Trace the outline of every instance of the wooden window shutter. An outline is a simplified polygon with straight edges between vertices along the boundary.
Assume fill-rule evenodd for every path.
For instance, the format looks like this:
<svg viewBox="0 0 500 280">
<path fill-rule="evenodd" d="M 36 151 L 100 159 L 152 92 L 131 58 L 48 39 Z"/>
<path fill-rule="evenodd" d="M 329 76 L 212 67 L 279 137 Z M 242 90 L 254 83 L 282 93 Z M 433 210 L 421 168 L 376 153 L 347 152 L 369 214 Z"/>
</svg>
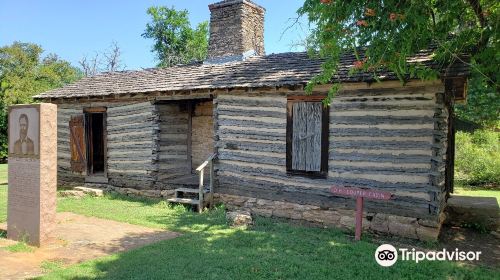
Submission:
<svg viewBox="0 0 500 280">
<path fill-rule="evenodd" d="M 85 148 L 84 119 L 84 115 L 78 115 L 76 116 L 71 116 L 69 124 L 70 132 L 70 140 L 71 162 L 70 160 L 71 167 L 71 171 L 73 172 L 84 173 L 86 164 L 85 157 L 86 153 Z"/>
<path fill-rule="evenodd" d="M 323 106 L 322 102 L 317 100 L 309 101 L 296 100 L 294 101 L 289 101 L 288 108 L 287 143 L 287 170 L 294 173 L 314 175 L 326 175 L 328 166 L 328 109 Z"/>
<path fill-rule="evenodd" d="M 292 169 L 300 171 L 321 171 L 321 130 L 322 118 L 321 109 L 322 105 L 321 102 L 298 102 L 293 105 L 293 129 L 292 152 Z"/>
</svg>

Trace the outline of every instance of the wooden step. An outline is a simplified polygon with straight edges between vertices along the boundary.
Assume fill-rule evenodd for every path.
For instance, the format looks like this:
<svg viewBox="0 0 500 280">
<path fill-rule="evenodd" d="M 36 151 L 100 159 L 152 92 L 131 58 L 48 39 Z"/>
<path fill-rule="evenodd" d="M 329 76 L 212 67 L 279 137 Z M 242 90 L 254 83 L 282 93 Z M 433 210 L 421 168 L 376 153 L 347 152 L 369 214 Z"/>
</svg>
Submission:
<svg viewBox="0 0 500 280">
<path fill-rule="evenodd" d="M 172 199 L 167 199 L 168 202 L 175 203 L 189 204 L 194 205 L 199 205 L 199 200 L 195 199 L 181 198 L 170 198 Z"/>
<path fill-rule="evenodd" d="M 199 189 L 187 188 L 177 188 L 176 190 L 175 188 L 175 192 L 192 193 L 199 193 Z M 204 193 L 209 193 L 209 190 L 208 189 L 204 189 Z"/>
</svg>

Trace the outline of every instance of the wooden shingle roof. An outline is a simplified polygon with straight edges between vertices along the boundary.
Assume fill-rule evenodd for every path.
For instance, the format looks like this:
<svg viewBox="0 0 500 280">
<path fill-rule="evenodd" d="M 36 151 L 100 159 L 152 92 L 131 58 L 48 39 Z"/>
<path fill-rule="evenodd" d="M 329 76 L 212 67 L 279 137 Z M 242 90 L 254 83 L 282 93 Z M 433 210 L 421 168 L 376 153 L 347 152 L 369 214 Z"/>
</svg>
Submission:
<svg viewBox="0 0 500 280">
<path fill-rule="evenodd" d="M 146 93 L 152 92 L 213 89 L 273 87 L 299 85 L 304 84 L 321 72 L 322 60 L 309 58 L 306 52 L 298 52 L 294 53 L 285 53 L 249 58 L 247 60 L 222 64 L 206 64 L 200 63 L 163 68 L 148 69 L 136 71 L 127 71 L 99 74 L 95 76 L 84 78 L 74 83 L 34 96 L 38 99 L 53 98 L 99 97 L 123 94 Z M 341 60 L 339 71 L 333 79 L 345 82 L 370 82 L 375 80 L 374 73 L 357 72 L 353 74 L 349 73 L 353 66 L 356 59 L 354 55 L 344 55 Z M 436 69 L 441 68 L 432 59 L 432 51 L 424 51 L 409 59 L 410 63 L 417 62 Z M 468 66 L 462 63 L 456 63 L 441 71 L 443 76 L 468 76 Z M 378 71 L 376 75 L 381 80 L 397 80 L 396 74 L 388 71 Z"/>
</svg>

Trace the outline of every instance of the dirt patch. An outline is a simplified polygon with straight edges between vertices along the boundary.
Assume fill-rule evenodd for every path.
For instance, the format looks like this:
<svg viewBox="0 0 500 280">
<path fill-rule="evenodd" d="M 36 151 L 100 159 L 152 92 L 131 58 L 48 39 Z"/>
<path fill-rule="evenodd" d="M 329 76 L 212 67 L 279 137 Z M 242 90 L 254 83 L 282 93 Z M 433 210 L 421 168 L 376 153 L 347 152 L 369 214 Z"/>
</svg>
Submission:
<svg viewBox="0 0 500 280">
<path fill-rule="evenodd" d="M 443 227 L 441 233 L 440 239 L 442 246 L 448 250 L 454 250 L 457 248 L 462 251 L 482 251 L 478 263 L 495 268 L 500 268 L 500 240 L 496 238 L 493 234 L 487 233 L 481 233 L 473 229 L 454 227 Z"/>
<path fill-rule="evenodd" d="M 178 237 L 179 233 L 155 229 L 91 217 L 87 217 L 71 213 L 58 213 L 56 229 L 53 235 L 55 238 L 41 248 L 37 248 L 32 252 L 22 252 L 14 253 L 8 251 L 4 248 L 17 243 L 0 237 L 0 279 L 22 279 L 43 274 L 41 266 L 43 262 L 57 262 L 65 266 L 108 255 L 129 250 L 167 239 Z M 0 228 L 6 229 L 6 225 L 0 225 Z"/>
</svg>

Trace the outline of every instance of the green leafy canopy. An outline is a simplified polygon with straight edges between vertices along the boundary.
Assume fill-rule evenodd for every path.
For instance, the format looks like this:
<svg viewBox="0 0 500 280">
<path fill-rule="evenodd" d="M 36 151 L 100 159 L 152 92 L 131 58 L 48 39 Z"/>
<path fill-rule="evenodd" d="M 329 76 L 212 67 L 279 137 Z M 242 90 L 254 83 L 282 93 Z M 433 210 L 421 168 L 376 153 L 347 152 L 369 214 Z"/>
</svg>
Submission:
<svg viewBox="0 0 500 280">
<path fill-rule="evenodd" d="M 477 73 L 474 73 L 468 85 L 467 104 L 455 104 L 455 110 L 456 116 L 460 119 L 470 121 L 492 129 L 496 129 L 500 128 L 500 94 L 498 89 L 486 82 L 486 78 Z"/>
<path fill-rule="evenodd" d="M 457 60 L 462 60 L 461 54 L 469 54 L 472 71 L 478 73 L 486 83 L 498 91 L 498 67 L 500 63 L 498 30 L 500 2 L 495 0 L 416 0 L 402 1 L 398 0 L 358 1 L 323 0 L 305 0 L 304 4 L 298 11 L 299 15 L 306 15 L 313 28 L 307 43 L 312 54 L 325 58 L 322 74 L 313 79 L 308 86 L 309 91 L 316 84 L 328 83 L 337 71 L 341 54 L 348 51 L 353 52 L 358 57 L 352 71 L 366 71 L 375 73 L 381 67 L 391 70 L 403 81 L 407 78 L 433 79 L 437 77 L 437 73 L 419 65 L 407 63 L 407 58 L 413 56 L 420 50 L 435 46 L 434 59 L 444 67 Z M 328 102 L 332 99 L 339 86 L 330 90 Z M 358 52 L 360 46 L 365 47 L 364 56 Z"/>
<path fill-rule="evenodd" d="M 33 103 L 32 96 L 54 88 L 57 88 L 77 80 L 82 76 L 78 69 L 70 65 L 70 63 L 61 59 L 56 54 L 49 54 L 42 58 L 43 50 L 41 46 L 30 43 L 15 42 L 7 46 L 0 47 L 0 160 L 7 156 L 7 116 L 6 111 L 9 106 L 15 104 Z"/>
<path fill-rule="evenodd" d="M 183 64 L 195 61 L 205 60 L 208 49 L 208 22 L 203 22 L 193 29 L 190 24 L 187 10 L 178 11 L 173 8 L 161 7 L 151 7 L 146 11 L 151 17 L 151 22 L 146 25 L 146 31 L 141 35 L 145 38 L 154 39 L 154 44 L 151 51 L 155 53 L 159 67 L 170 67 L 179 64 Z"/>
</svg>

